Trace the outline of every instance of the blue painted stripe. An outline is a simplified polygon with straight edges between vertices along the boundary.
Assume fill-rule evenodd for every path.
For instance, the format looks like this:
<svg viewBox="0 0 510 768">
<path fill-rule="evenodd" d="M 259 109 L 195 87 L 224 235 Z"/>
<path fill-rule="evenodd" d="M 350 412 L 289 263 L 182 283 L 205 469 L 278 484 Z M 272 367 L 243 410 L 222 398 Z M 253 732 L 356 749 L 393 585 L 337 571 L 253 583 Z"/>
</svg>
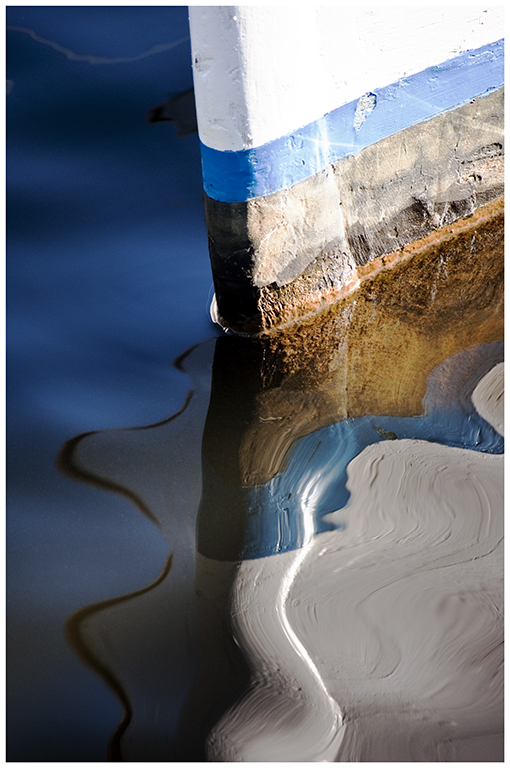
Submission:
<svg viewBox="0 0 510 768">
<path fill-rule="evenodd" d="M 504 84 L 504 43 L 503 39 L 399 80 L 395 83 L 373 91 L 372 102 L 364 112 L 356 111 L 359 99 L 343 105 L 317 120 L 284 136 L 257 147 L 238 151 L 219 151 L 201 144 L 202 164 L 204 188 L 209 197 L 224 202 L 241 202 L 286 189 L 320 171 L 343 157 L 355 154 L 365 147 L 397 132 L 459 106 Z M 374 102 L 376 107 L 369 111 Z"/>
</svg>

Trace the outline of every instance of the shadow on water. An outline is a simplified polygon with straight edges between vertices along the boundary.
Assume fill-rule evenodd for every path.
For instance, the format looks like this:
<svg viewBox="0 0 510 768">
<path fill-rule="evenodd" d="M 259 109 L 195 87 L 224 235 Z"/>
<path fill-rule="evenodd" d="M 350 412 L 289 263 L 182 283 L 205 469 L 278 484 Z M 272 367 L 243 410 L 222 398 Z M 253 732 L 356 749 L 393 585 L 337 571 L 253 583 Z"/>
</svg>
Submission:
<svg viewBox="0 0 510 768">
<path fill-rule="evenodd" d="M 503 452 L 503 438 L 475 409 L 470 396 L 478 383 L 503 357 L 501 237 L 493 231 L 478 246 L 469 234 L 447 250 L 434 246 L 405 265 L 367 280 L 352 297 L 282 331 L 254 338 L 226 336 L 199 344 L 177 361 L 195 384 L 181 410 L 169 419 L 147 427 L 101 431 L 78 436 L 64 446 L 59 459 L 62 470 L 73 477 L 125 495 L 160 529 L 172 553 L 159 579 L 141 591 L 79 610 L 67 622 L 67 637 L 79 656 L 101 676 L 120 700 L 125 714 L 111 742 L 111 760 L 235 760 L 251 758 L 226 742 L 221 730 L 210 740 L 215 726 L 230 711 L 231 720 L 258 692 L 267 696 L 269 674 L 243 642 L 238 628 L 244 568 L 249 560 L 272 574 L 273 564 L 288 558 L 289 567 L 273 581 L 277 620 L 286 628 L 285 599 L 300 567 L 300 553 L 329 531 L 341 536 L 348 525 L 336 512 L 349 506 L 348 464 L 371 444 L 414 439 L 489 455 Z M 316 695 L 328 697 L 314 662 L 287 627 L 288 655 L 297 654 L 306 660 L 303 682 L 288 694 L 284 659 L 274 674 L 282 676 L 280 693 L 305 713 Z M 334 759 L 340 744 L 332 738 L 329 752 L 320 750 L 301 759 Z M 332 704 L 333 731 L 339 721 Z"/>
</svg>

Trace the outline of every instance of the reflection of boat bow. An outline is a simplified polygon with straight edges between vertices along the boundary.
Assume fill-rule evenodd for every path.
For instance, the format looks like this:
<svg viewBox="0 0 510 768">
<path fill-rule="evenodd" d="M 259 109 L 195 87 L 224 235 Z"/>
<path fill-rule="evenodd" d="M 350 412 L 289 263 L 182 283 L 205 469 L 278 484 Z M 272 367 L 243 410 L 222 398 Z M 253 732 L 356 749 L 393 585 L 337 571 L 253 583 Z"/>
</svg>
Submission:
<svg viewBox="0 0 510 768">
<path fill-rule="evenodd" d="M 265 759 L 270 752 L 332 760 L 343 738 L 340 709 L 345 710 L 341 691 L 331 696 L 332 679 L 326 684 L 324 667 L 307 632 L 296 629 L 303 618 L 296 605 L 305 575 L 336 561 L 321 556 L 329 541 L 332 553 L 343 551 L 358 529 L 352 525 L 352 509 L 359 509 L 359 521 L 370 542 L 373 522 L 353 500 L 319 527 L 323 516 L 345 505 L 353 486 L 346 488 L 347 464 L 368 445 L 393 435 L 433 440 L 480 449 L 501 451 L 496 433 L 473 411 L 469 395 L 480 376 L 500 358 L 501 344 L 489 342 L 502 336 L 500 282 L 472 279 L 467 292 L 456 268 L 455 252 L 450 252 L 448 276 L 437 280 L 434 301 L 413 292 L 414 266 L 420 269 L 420 258 L 403 267 L 399 290 L 411 297 L 407 313 L 382 290 L 384 270 L 364 283 L 363 292 L 311 320 L 275 334 L 256 338 L 225 336 L 196 347 L 183 362 L 197 386 L 177 416 L 150 427 L 99 432 L 73 439 L 63 454 L 74 476 L 126 494 L 158 525 L 173 551 L 172 568 L 152 589 L 79 612 L 74 620 L 83 652 L 114 688 L 133 717 L 118 740 L 124 760 L 204 760 L 209 753 Z M 472 275 L 500 274 L 499 236 L 487 239 L 495 247 L 472 250 Z M 423 260 L 436 276 L 443 253 Z M 271 641 L 274 653 L 265 657 L 263 637 Z M 269 724 L 268 713 L 278 700 L 277 715 Z M 366 714 L 362 706 L 355 716 L 359 726 Z M 342 748 L 352 750 L 353 730 Z M 308 747 L 305 751 L 299 736 L 305 734 Z M 294 726 L 286 720 L 292 710 Z M 306 618 L 311 608 L 303 603 Z"/>
</svg>

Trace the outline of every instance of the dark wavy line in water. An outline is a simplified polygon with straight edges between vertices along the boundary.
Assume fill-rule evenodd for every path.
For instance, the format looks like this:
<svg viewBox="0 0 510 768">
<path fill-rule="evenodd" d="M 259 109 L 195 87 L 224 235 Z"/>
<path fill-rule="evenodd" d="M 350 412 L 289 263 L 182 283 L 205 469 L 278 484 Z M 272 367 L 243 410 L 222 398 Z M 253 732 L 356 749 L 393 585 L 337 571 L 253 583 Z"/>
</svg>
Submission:
<svg viewBox="0 0 510 768">
<path fill-rule="evenodd" d="M 103 601 L 79 610 L 70 616 L 65 625 L 65 632 L 67 640 L 74 651 L 84 664 L 90 668 L 102 679 L 118 700 L 122 709 L 122 718 L 111 737 L 108 748 L 108 759 L 112 761 L 122 761 L 120 743 L 122 736 L 130 724 L 133 714 L 133 708 L 128 696 L 121 683 L 107 665 L 101 659 L 99 653 L 94 650 L 91 638 L 87 636 L 86 627 L 87 621 L 94 616 L 108 609 L 139 597 L 151 591 L 161 584 L 171 571 L 173 556 L 171 552 L 162 571 L 155 581 L 140 590 L 118 597 Z"/>
<path fill-rule="evenodd" d="M 453 447 L 495 454 L 503 453 L 504 438 L 478 414 L 471 401 L 471 395 L 478 381 L 495 365 L 503 359 L 503 342 L 493 342 L 465 350 L 449 358 L 429 375 L 423 415 L 410 417 L 366 416 L 344 420 L 305 436 L 293 445 L 287 457 L 286 467 L 266 484 L 248 487 L 230 485 L 220 478 L 203 457 L 203 491 L 198 517 L 198 550 L 208 557 L 220 560 L 243 560 L 264 557 L 299 548 L 305 544 L 312 524 L 314 534 L 337 528 L 323 519 L 327 514 L 345 507 L 350 497 L 346 484 L 348 463 L 371 444 L 387 439 L 417 439 Z"/>
<path fill-rule="evenodd" d="M 76 450 L 80 442 L 90 436 L 99 433 L 95 431 L 90 431 L 76 436 L 65 443 L 57 457 L 57 466 L 63 473 L 73 479 L 122 495 L 135 504 L 146 518 L 147 517 L 155 526 L 160 527 L 159 522 L 141 496 L 113 481 L 88 471 L 78 464 L 76 460 Z M 186 410 L 193 395 L 193 390 L 189 390 L 181 409 L 168 418 L 153 424 L 127 428 L 131 431 L 137 431 L 151 429 L 168 423 L 174 420 Z"/>
</svg>

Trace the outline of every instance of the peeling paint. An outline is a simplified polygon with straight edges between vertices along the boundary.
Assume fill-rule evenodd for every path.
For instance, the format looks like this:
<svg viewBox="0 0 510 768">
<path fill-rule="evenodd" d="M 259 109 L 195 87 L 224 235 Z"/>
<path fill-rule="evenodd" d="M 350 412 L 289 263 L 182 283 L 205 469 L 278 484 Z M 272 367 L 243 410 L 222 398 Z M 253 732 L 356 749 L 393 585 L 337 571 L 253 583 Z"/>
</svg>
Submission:
<svg viewBox="0 0 510 768">
<path fill-rule="evenodd" d="M 360 98 L 356 107 L 353 126 L 354 125 L 354 130 L 359 131 L 364 122 L 375 108 L 377 103 L 377 96 L 373 93 L 367 93 Z"/>
</svg>

